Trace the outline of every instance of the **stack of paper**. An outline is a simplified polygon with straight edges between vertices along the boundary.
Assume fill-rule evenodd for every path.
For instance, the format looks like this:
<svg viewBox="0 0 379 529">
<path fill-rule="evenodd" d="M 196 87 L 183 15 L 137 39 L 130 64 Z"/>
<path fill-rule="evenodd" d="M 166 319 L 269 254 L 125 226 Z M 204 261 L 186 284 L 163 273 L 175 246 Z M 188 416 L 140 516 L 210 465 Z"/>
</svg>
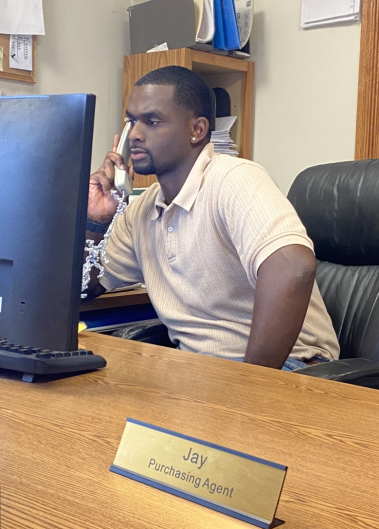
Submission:
<svg viewBox="0 0 379 529">
<path fill-rule="evenodd" d="M 206 43 L 212 40 L 214 36 L 215 31 L 214 10 L 214 4 L 213 0 L 194 0 L 195 14 L 196 41 L 202 43 Z"/>
<path fill-rule="evenodd" d="M 236 116 L 226 116 L 228 117 L 216 118 L 215 123 L 215 131 L 212 131 L 211 137 L 211 141 L 214 145 L 214 149 L 216 153 L 228 154 L 234 156 L 238 156 L 238 152 L 236 149 L 236 144 L 234 144 L 230 136 L 231 129 L 235 122 L 237 118 Z"/>
<path fill-rule="evenodd" d="M 360 4 L 360 0 L 302 0 L 301 19 L 301 27 L 306 28 L 334 23 L 359 20 Z"/>
</svg>

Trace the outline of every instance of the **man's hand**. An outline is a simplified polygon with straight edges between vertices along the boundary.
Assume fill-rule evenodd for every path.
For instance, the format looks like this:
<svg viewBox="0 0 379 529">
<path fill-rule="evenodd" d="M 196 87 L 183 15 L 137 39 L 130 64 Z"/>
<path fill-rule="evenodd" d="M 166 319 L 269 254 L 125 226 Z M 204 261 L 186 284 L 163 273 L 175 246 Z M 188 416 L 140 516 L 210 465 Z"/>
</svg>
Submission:
<svg viewBox="0 0 379 529">
<path fill-rule="evenodd" d="M 108 152 L 101 167 L 96 172 L 91 175 L 90 179 L 88 205 L 87 216 L 91 219 L 104 224 L 111 222 L 117 208 L 117 201 L 111 196 L 111 190 L 114 189 L 114 167 L 116 164 L 118 168 L 125 169 L 123 156 L 116 153 L 117 147 L 120 139 L 120 135 L 115 135 L 112 151 Z"/>
<path fill-rule="evenodd" d="M 267 258 L 259 268 L 254 303 L 253 315 L 250 335 L 244 362 L 280 369 L 294 346 L 302 327 L 308 306 L 314 282 L 316 267 L 316 261 L 312 251 L 307 247 L 299 245 L 291 245 L 280 249 Z"/>
</svg>

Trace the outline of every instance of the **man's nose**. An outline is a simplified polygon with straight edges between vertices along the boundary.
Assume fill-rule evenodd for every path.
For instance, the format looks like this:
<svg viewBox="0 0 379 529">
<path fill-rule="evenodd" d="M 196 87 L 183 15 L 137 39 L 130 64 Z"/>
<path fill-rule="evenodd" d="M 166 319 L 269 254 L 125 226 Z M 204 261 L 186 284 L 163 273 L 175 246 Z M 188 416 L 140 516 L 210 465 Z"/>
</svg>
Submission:
<svg viewBox="0 0 379 529">
<path fill-rule="evenodd" d="M 134 141 L 144 141 L 143 124 L 137 121 L 136 123 L 132 124 L 130 131 L 128 136 L 131 143 Z"/>
</svg>

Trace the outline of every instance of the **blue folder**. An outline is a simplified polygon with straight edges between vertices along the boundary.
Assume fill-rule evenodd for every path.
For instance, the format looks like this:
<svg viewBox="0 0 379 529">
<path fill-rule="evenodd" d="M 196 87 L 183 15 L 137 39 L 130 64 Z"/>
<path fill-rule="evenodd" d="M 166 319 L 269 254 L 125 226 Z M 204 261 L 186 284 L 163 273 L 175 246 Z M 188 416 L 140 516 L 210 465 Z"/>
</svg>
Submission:
<svg viewBox="0 0 379 529">
<path fill-rule="evenodd" d="M 234 0 L 214 0 L 215 29 L 215 33 L 213 41 L 214 48 L 226 50 L 235 50 L 241 48 L 235 7 Z"/>
</svg>

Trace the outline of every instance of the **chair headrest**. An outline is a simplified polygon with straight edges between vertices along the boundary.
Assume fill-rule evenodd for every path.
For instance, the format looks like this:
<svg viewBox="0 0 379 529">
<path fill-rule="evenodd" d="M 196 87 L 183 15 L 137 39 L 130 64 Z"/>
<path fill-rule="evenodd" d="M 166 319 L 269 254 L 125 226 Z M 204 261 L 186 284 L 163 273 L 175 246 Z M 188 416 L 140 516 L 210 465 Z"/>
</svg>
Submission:
<svg viewBox="0 0 379 529">
<path fill-rule="evenodd" d="M 309 236 L 314 241 L 316 257 L 321 260 L 346 265 L 368 265 L 379 264 L 379 160 L 363 160 L 357 161 L 326 164 L 309 168 L 298 175 L 289 192 L 288 198 L 293 205 L 306 228 Z"/>
</svg>

